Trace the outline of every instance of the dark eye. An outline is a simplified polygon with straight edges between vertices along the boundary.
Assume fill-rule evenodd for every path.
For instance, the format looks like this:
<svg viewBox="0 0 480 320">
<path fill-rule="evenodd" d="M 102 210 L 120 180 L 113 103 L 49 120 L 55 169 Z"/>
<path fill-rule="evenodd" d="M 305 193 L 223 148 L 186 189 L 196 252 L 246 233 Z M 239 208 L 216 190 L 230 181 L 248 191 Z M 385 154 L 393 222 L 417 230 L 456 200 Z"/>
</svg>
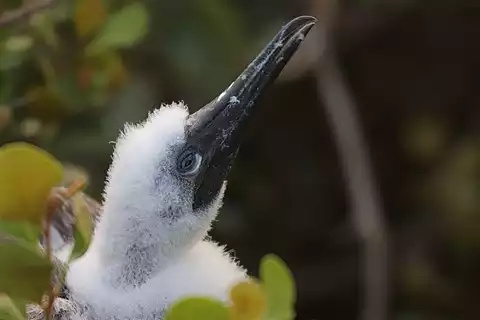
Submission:
<svg viewBox="0 0 480 320">
<path fill-rule="evenodd" d="M 197 152 L 193 150 L 186 150 L 186 151 L 182 153 L 178 159 L 177 164 L 177 168 L 180 174 L 185 175 L 193 175 L 197 173 L 198 173 L 202 160 L 202 156 Z"/>
</svg>

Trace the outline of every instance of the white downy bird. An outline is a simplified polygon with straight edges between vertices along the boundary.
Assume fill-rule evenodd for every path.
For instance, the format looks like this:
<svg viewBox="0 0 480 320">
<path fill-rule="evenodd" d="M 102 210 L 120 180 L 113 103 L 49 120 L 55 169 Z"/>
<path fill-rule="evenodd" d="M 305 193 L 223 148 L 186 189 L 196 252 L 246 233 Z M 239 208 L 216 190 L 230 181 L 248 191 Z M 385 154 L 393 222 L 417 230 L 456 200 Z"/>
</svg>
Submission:
<svg viewBox="0 0 480 320">
<path fill-rule="evenodd" d="M 166 308 L 181 297 L 196 295 L 212 296 L 227 301 L 229 286 L 247 277 L 246 272 L 222 247 L 206 239 L 207 233 L 221 206 L 228 173 L 240 146 L 243 135 L 260 97 L 277 77 L 316 21 L 313 17 L 303 16 L 290 21 L 229 87 L 210 103 L 191 115 L 183 103 L 165 105 L 151 113 L 146 121 L 137 125 L 127 125 L 117 141 L 105 191 L 102 213 L 89 248 L 83 256 L 71 263 L 66 277 L 65 294 L 55 302 L 56 319 L 148 320 L 161 319 Z"/>
</svg>

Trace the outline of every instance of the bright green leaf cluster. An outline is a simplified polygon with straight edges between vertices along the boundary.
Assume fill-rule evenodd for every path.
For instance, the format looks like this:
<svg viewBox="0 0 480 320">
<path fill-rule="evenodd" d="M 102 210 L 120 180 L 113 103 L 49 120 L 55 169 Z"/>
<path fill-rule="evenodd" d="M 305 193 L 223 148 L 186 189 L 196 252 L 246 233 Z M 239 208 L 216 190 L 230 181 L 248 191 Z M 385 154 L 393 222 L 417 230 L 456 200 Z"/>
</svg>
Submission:
<svg viewBox="0 0 480 320">
<path fill-rule="evenodd" d="M 52 264 L 44 254 L 39 250 L 38 242 L 41 232 L 41 226 L 47 205 L 47 199 L 51 188 L 61 180 L 62 174 L 62 167 L 52 156 L 40 149 L 24 143 L 11 143 L 0 148 L 0 256 L 2 257 L 0 265 L 0 318 L 5 320 L 14 319 L 24 319 L 26 302 L 40 302 L 42 297 L 49 287 L 52 268 Z"/>
<path fill-rule="evenodd" d="M 105 0 L 73 0 L 59 2 L 50 8 L 32 14 L 22 28 L 1 28 L 0 33 L 0 77 L 2 84 L 0 88 L 0 106 L 14 114 L 20 105 L 23 111 L 19 117 L 0 118 L 0 131 L 6 127 L 10 130 L 19 131 L 23 136 L 31 138 L 50 139 L 58 132 L 58 125 L 68 118 L 88 109 L 105 107 L 128 81 L 128 72 L 121 54 L 120 50 L 129 48 L 139 43 L 148 31 L 149 16 L 144 4 L 137 0 L 122 6 L 117 3 Z M 26 130 L 25 120 L 36 119 L 34 130 Z M 71 39 L 59 30 L 74 30 L 75 34 Z M 26 75 L 32 74 L 41 76 L 32 81 Z"/>
<path fill-rule="evenodd" d="M 61 219 L 62 215 L 68 213 L 63 211 L 71 207 L 76 218 L 75 232 L 81 235 L 75 245 L 74 256 L 78 257 L 86 251 L 90 242 L 92 228 L 91 215 L 88 211 L 88 207 L 82 202 L 83 198 L 73 194 L 75 190 L 55 188 L 61 180 L 63 175 L 63 167 L 53 156 L 35 146 L 24 143 L 11 143 L 0 147 L 0 305 L 0 320 L 12 320 L 25 319 L 26 303 L 39 303 L 50 288 L 53 265 L 44 251 L 40 250 L 39 241 L 42 234 L 42 225 L 52 219 Z M 73 206 L 66 206 L 57 200 L 66 198 L 73 202 Z"/>
</svg>

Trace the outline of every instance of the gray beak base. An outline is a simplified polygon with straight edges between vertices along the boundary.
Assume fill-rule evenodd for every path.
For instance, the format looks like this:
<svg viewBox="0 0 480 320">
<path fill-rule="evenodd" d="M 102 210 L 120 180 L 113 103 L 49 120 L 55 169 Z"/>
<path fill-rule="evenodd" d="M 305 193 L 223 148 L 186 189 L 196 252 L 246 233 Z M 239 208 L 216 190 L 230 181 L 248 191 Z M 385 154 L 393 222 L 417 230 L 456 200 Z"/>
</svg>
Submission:
<svg viewBox="0 0 480 320">
<path fill-rule="evenodd" d="M 202 154 L 202 169 L 195 181 L 195 195 L 193 207 L 197 209 L 209 205 L 218 193 L 229 172 L 239 148 L 248 123 L 257 104 L 259 99 L 277 77 L 298 48 L 298 47 L 315 23 L 316 19 L 309 16 L 302 16 L 294 19 L 284 26 L 262 51 L 227 89 L 216 98 L 195 113 L 190 115 L 187 121 L 187 144 Z"/>
</svg>

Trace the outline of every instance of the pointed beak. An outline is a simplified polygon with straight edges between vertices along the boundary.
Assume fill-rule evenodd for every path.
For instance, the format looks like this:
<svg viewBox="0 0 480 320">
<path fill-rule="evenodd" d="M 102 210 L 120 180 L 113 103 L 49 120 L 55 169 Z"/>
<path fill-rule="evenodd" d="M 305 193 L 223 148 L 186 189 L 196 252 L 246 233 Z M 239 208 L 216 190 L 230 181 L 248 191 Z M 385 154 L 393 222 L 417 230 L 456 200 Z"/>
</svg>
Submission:
<svg viewBox="0 0 480 320">
<path fill-rule="evenodd" d="M 195 181 L 195 189 L 194 210 L 209 205 L 217 195 L 225 180 L 240 146 L 248 124 L 259 99 L 281 72 L 307 34 L 316 22 L 315 18 L 308 16 L 301 16 L 287 23 L 261 52 L 228 88 L 216 98 L 195 113 L 190 115 L 187 121 L 187 130 L 188 144 L 197 149 L 202 155 L 202 169 Z"/>
</svg>

